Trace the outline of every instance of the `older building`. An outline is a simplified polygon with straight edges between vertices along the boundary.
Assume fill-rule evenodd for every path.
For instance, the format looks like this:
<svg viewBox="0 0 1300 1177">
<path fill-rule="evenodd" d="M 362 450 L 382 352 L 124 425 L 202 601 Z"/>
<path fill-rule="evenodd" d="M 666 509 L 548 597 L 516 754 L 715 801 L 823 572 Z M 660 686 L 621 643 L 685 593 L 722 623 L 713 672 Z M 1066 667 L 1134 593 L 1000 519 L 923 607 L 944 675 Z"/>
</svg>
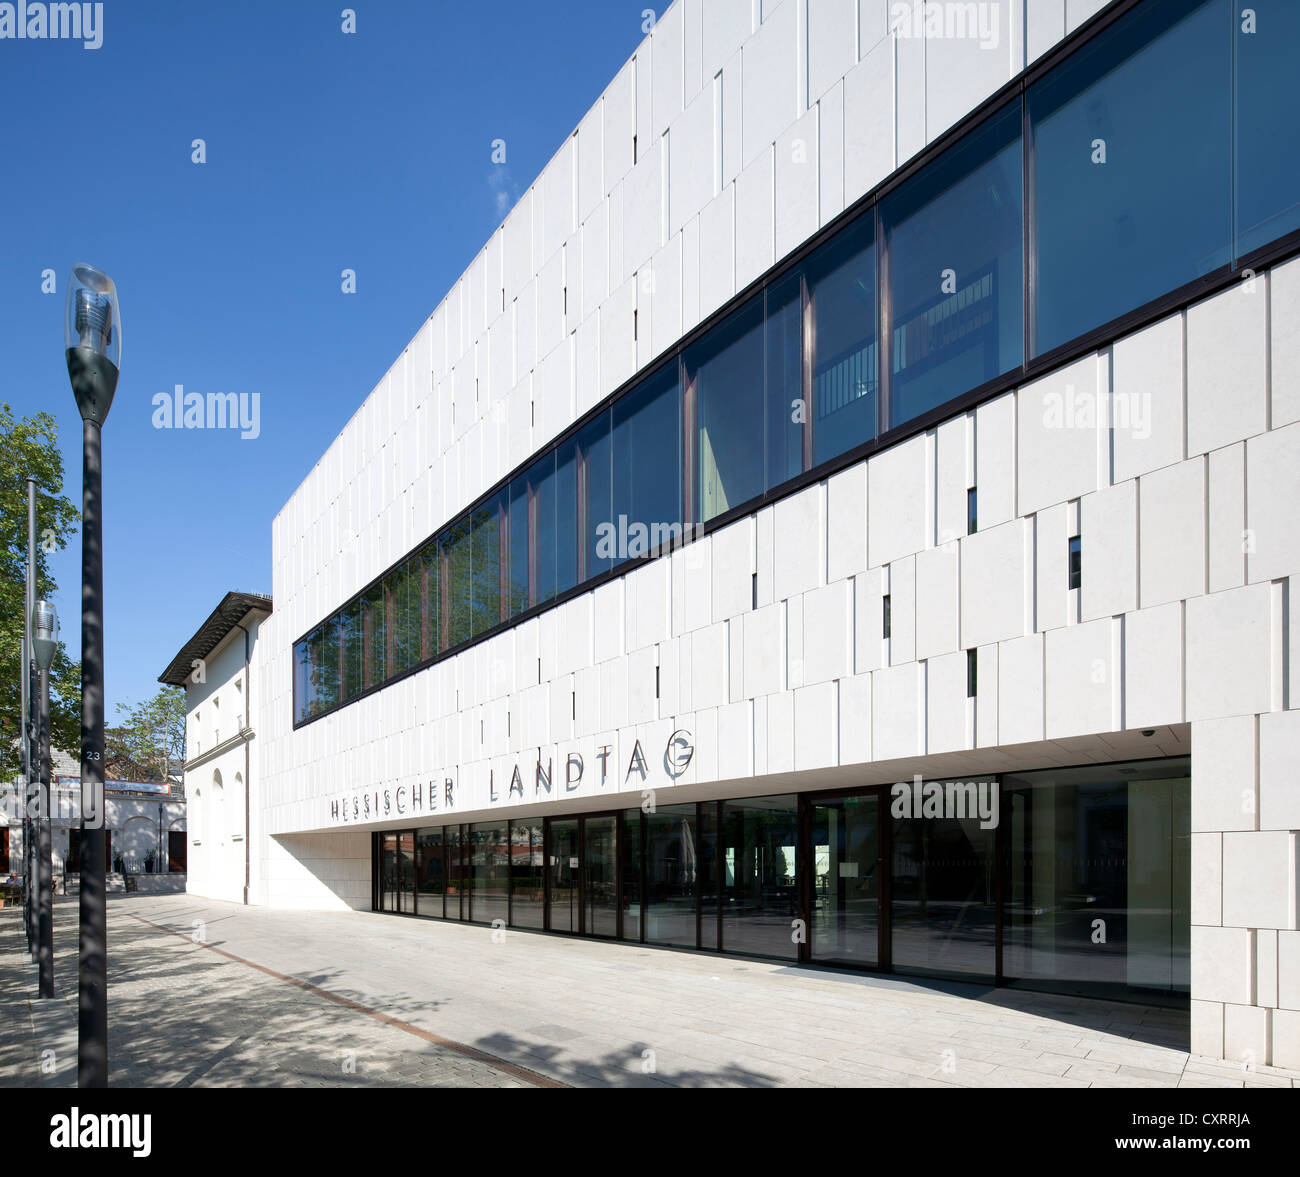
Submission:
<svg viewBox="0 0 1300 1177">
<path fill-rule="evenodd" d="M 247 903 L 250 862 L 249 828 L 258 828 L 250 813 L 250 790 L 257 768 L 251 668 L 256 655 L 259 630 L 273 609 L 270 596 L 230 591 L 159 677 L 159 682 L 186 689 L 186 732 L 185 793 L 188 805 L 188 891 L 207 897 Z"/>
<path fill-rule="evenodd" d="M 260 629 L 251 899 L 268 905 L 354 908 L 1189 1006 L 1192 1050 L 1300 1067 L 1298 615 L 1289 588 L 1300 567 L 1300 129 L 1277 109 L 1300 57 L 1300 6 L 1284 1 L 1174 0 L 889 4 L 881 0 L 676 0 L 288 501 L 272 528 L 275 612 Z M 245 867 L 231 851 L 209 861 L 206 893 L 239 895 Z"/>
</svg>

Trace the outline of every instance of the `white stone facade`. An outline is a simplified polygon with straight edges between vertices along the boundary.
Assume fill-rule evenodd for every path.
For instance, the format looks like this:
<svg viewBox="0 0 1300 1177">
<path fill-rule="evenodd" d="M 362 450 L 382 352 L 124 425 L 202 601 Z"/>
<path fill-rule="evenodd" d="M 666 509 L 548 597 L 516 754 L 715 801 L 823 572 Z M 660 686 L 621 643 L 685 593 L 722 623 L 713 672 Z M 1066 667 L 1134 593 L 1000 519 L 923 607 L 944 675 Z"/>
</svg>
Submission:
<svg viewBox="0 0 1300 1177">
<path fill-rule="evenodd" d="M 338 829 L 328 804 L 350 792 L 454 782 L 457 821 L 502 811 L 511 770 L 608 748 L 618 772 L 603 789 L 591 772 L 574 793 L 513 807 L 518 814 L 637 805 L 641 792 L 620 783 L 636 740 L 653 760 L 676 728 L 691 731 L 696 752 L 671 801 L 796 789 L 1191 753 L 1192 761 L 1192 1049 L 1198 1053 L 1300 1068 L 1300 715 L 1293 578 L 1300 573 L 1300 261 L 1287 262 L 1142 329 L 295 731 L 292 725 L 292 642 L 1104 5 L 1098 0 L 1001 0 L 999 44 L 890 35 L 887 0 L 676 0 L 284 507 L 272 527 L 274 615 L 261 626 L 255 697 L 259 789 L 254 807 L 252 901 L 283 906 L 370 906 L 370 832 L 409 820 Z M 191 783 L 191 890 L 233 898 L 229 879 L 219 883 L 207 823 Z M 1082 537 L 1083 587 L 1067 587 L 1067 540 Z M 966 490 L 979 486 L 979 532 L 966 535 Z M 966 698 L 966 650 L 979 650 L 978 694 Z M 892 597 L 892 637 L 880 638 L 881 594 Z"/>
</svg>

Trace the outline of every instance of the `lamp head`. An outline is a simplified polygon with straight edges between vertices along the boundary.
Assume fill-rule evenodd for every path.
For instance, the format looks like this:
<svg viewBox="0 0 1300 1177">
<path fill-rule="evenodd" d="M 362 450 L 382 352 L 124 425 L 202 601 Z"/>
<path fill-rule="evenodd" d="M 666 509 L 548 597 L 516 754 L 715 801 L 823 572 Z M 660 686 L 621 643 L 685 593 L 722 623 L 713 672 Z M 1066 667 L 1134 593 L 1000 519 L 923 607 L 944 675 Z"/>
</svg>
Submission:
<svg viewBox="0 0 1300 1177">
<path fill-rule="evenodd" d="M 121 323 L 117 292 L 113 279 L 92 266 L 78 263 L 73 269 L 68 281 L 65 311 L 65 349 L 70 380 L 83 419 L 102 425 L 111 406 L 119 375 L 121 354 Z"/>
<path fill-rule="evenodd" d="M 59 623 L 56 608 L 50 603 L 43 600 L 36 603 L 32 619 L 34 652 L 39 669 L 44 672 L 49 670 L 58 644 Z"/>
</svg>

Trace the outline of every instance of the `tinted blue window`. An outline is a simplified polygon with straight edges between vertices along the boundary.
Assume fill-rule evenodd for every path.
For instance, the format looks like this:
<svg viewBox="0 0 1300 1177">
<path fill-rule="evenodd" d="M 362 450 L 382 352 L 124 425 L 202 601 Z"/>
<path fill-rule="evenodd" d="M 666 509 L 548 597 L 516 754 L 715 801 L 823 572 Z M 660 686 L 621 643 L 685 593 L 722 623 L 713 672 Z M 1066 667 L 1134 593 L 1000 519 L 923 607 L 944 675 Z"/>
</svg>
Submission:
<svg viewBox="0 0 1300 1177">
<path fill-rule="evenodd" d="M 528 476 L 519 476 L 509 486 L 508 553 L 507 587 L 509 616 L 516 616 L 530 607 L 530 573 L 532 566 L 530 539 L 531 496 Z"/>
<path fill-rule="evenodd" d="M 579 574 L 579 555 L 582 545 L 578 491 L 579 452 L 576 439 L 571 439 L 558 447 L 555 458 L 554 524 L 555 578 L 555 592 L 559 594 L 577 585 Z M 543 514 L 538 521 L 539 536 L 544 538 L 550 525 Z"/>
<path fill-rule="evenodd" d="M 876 274 L 873 216 L 861 217 L 808 259 L 806 273 L 812 325 L 812 465 L 818 464 L 876 437 L 877 430 L 878 384 Z"/>
<path fill-rule="evenodd" d="M 1149 0 L 1092 41 L 1027 92 L 1033 135 L 1033 192 L 1036 242 L 1034 354 L 1040 355 L 1228 262 L 1231 218 L 1229 125 L 1230 53 L 1226 8 L 1220 0 Z"/>
<path fill-rule="evenodd" d="M 535 605 L 550 600 L 557 594 L 557 571 L 556 456 L 553 452 L 538 462 L 529 470 L 527 477 L 532 504 L 532 550 L 531 603 Z"/>
<path fill-rule="evenodd" d="M 1295 116 L 1300 107 L 1300 7 L 1296 0 L 1254 0 L 1229 14 L 1237 54 L 1235 127 L 1236 139 L 1236 252 L 1238 257 L 1300 228 L 1300 120 Z M 1242 11 L 1248 8 L 1254 12 L 1253 22 L 1243 18 Z"/>
<path fill-rule="evenodd" d="M 362 633 L 360 600 L 355 599 L 345 606 L 340 616 L 341 642 L 341 691 L 345 699 L 355 698 L 362 690 Z"/>
<path fill-rule="evenodd" d="M 324 711 L 340 703 L 339 626 L 339 620 L 336 616 L 325 622 L 318 632 L 320 637 L 313 643 L 313 676 L 315 687 L 315 710 Z"/>
<path fill-rule="evenodd" d="M 1021 112 L 1015 104 L 950 149 L 881 203 L 881 223 L 887 246 L 888 269 L 884 280 L 891 310 L 889 424 L 895 427 L 1023 363 L 1023 261 Z"/>
<path fill-rule="evenodd" d="M 310 671 L 309 638 L 304 638 L 295 644 L 293 653 L 294 659 L 294 708 L 295 722 L 299 722 L 308 717 L 310 713 L 310 684 L 309 677 Z"/>
<path fill-rule="evenodd" d="M 761 293 L 684 354 L 687 397 L 693 402 L 695 423 L 695 519 L 703 523 L 762 493 L 764 486 L 764 398 L 763 297 Z"/>
<path fill-rule="evenodd" d="M 470 518 L 466 516 L 453 523 L 443 538 L 446 561 L 445 565 L 446 585 L 444 591 L 444 605 L 447 615 L 445 624 L 448 648 L 469 640 L 471 633 L 472 595 L 472 531 Z"/>
<path fill-rule="evenodd" d="M 646 554 L 648 550 L 682 534 L 682 442 L 681 401 L 676 364 L 672 362 L 612 405 L 612 475 L 613 495 L 610 519 L 615 530 L 614 563 Z"/>
<path fill-rule="evenodd" d="M 611 557 L 598 555 L 597 548 L 600 537 L 596 529 L 611 520 L 611 460 L 610 415 L 607 409 L 581 430 L 576 439 L 578 480 L 576 489 L 579 553 L 578 581 L 582 581 L 597 575 L 613 565 Z"/>
<path fill-rule="evenodd" d="M 803 393 L 803 344 L 802 273 L 797 272 L 766 290 L 764 334 L 765 359 L 764 384 L 766 435 L 766 454 L 765 489 L 770 489 L 800 474 L 804 469 L 804 451 L 808 417 Z"/>
<path fill-rule="evenodd" d="M 477 636 L 502 621 L 502 578 L 501 545 L 502 517 L 506 508 L 506 495 L 501 493 L 474 509 L 472 513 L 472 609 L 471 636 Z"/>
<path fill-rule="evenodd" d="M 363 658 L 363 687 L 368 689 L 381 683 L 387 676 L 387 612 L 384 592 L 381 584 L 362 596 Z"/>
</svg>

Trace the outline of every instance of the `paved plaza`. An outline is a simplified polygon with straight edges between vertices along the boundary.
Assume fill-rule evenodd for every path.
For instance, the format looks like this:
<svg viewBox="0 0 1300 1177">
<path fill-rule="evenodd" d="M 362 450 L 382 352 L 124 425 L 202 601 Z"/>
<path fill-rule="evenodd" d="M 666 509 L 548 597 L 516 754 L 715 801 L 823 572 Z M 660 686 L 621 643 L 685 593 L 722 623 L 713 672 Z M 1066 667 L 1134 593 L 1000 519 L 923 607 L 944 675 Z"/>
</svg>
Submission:
<svg viewBox="0 0 1300 1177">
<path fill-rule="evenodd" d="M 481 1086 L 485 1087 L 626 1086 L 1291 1087 L 1297 1074 L 1269 1067 L 1250 1068 L 1188 1056 L 1186 1012 L 969 986 L 850 974 L 694 953 L 371 914 L 269 910 L 189 897 L 128 894 L 109 898 L 110 1083 L 125 1086 Z M 0 1086 L 74 1085 L 76 1065 L 76 899 L 56 902 L 56 999 L 38 1002 L 17 910 L 0 910 Z"/>
</svg>

